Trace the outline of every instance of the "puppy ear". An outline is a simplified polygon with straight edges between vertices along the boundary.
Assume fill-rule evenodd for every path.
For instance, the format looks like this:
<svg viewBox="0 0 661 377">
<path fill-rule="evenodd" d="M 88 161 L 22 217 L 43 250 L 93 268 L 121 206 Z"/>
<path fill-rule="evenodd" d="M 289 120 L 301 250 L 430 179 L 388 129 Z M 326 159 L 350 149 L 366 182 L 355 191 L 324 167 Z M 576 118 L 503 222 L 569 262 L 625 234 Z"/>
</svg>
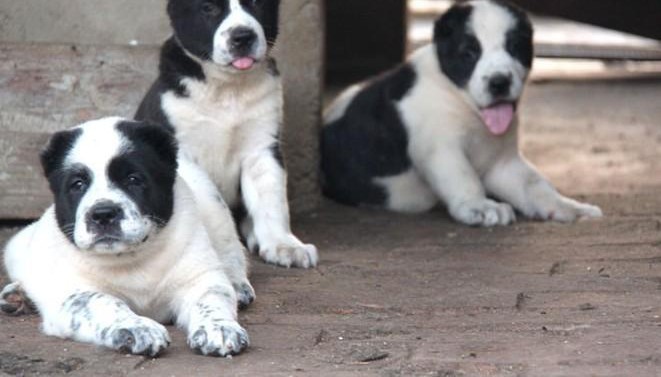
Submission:
<svg viewBox="0 0 661 377">
<path fill-rule="evenodd" d="M 60 168 L 69 152 L 73 147 L 77 139 L 82 133 L 82 129 L 78 128 L 67 130 L 58 132 L 52 135 L 46 147 L 42 151 L 40 155 L 40 160 L 45 177 L 49 177 L 52 173 Z"/>
<path fill-rule="evenodd" d="M 464 3 L 460 1 L 453 6 L 437 20 L 434 26 L 434 41 L 450 37 L 458 30 L 463 29 L 473 9 L 471 5 L 464 4 Z"/>
<path fill-rule="evenodd" d="M 174 135 L 164 126 L 142 121 L 137 122 L 133 121 L 126 121 L 118 124 L 117 128 L 131 139 L 139 142 L 151 148 L 159 157 L 162 162 L 176 169 L 177 165 L 178 144 Z"/>
<path fill-rule="evenodd" d="M 261 22 L 269 47 L 273 47 L 277 39 L 279 32 L 280 0 L 266 0 L 263 5 L 263 9 L 262 13 L 263 17 L 263 22 Z"/>
</svg>

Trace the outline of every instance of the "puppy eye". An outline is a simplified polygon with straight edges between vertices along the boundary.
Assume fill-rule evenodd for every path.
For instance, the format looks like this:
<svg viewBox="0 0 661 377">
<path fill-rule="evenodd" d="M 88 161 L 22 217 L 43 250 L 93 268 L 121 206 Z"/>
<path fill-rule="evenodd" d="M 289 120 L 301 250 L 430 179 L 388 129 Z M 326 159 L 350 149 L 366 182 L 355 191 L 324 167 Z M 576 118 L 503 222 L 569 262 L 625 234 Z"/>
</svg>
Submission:
<svg viewBox="0 0 661 377">
<path fill-rule="evenodd" d="M 472 49 L 468 48 L 469 49 L 465 49 L 460 53 L 462 58 L 468 60 L 476 60 L 478 56 L 477 57 L 477 52 Z"/>
<path fill-rule="evenodd" d="M 209 16 L 216 16 L 220 15 L 221 11 L 221 10 L 218 5 L 213 2 L 208 1 L 203 3 L 201 8 L 203 13 Z"/>
<path fill-rule="evenodd" d="M 140 186 L 144 183 L 144 179 L 139 174 L 135 173 L 127 176 L 127 184 L 131 186 Z"/>
<path fill-rule="evenodd" d="M 75 178 L 71 183 L 68 189 L 72 192 L 79 192 L 84 190 L 87 186 L 87 182 L 82 178 Z"/>
</svg>

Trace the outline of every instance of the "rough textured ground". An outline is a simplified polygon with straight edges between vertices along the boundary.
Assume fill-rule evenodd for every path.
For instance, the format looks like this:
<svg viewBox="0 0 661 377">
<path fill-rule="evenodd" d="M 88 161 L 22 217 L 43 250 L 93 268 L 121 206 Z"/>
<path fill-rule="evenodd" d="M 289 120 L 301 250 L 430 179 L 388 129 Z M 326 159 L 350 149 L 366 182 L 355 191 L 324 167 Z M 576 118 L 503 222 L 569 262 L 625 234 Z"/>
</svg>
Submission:
<svg viewBox="0 0 661 377">
<path fill-rule="evenodd" d="M 46 374 L 168 376 L 212 375 L 243 376 L 630 376 L 658 376 L 661 372 L 661 173 L 659 163 L 661 156 L 661 81 L 572 82 L 536 84 L 529 89 L 524 106 L 525 152 L 565 192 L 603 206 L 607 218 L 570 225 L 523 222 L 506 228 L 474 229 L 452 223 L 443 211 L 412 217 L 346 208 L 327 203 L 318 213 L 297 220 L 295 228 L 303 239 L 317 243 L 323 255 L 320 268 L 310 271 L 277 269 L 254 260 L 252 279 L 258 293 L 258 301 L 240 316 L 253 338 L 249 352 L 227 361 L 191 355 L 180 332 L 172 329 L 174 343 L 162 359 L 148 360 L 40 335 L 37 317 L 13 318 L 0 315 L 0 373 L 11 375 Z"/>
</svg>

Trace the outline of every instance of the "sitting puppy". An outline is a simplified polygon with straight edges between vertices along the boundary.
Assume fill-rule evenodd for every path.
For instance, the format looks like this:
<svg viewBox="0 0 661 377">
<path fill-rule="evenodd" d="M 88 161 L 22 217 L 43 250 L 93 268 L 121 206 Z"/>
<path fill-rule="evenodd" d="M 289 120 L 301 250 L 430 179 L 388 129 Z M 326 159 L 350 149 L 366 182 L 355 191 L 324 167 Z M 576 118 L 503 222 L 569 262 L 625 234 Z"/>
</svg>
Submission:
<svg viewBox="0 0 661 377">
<path fill-rule="evenodd" d="M 261 257 L 268 262 L 288 267 L 292 266 L 307 268 L 316 265 L 318 257 L 315 246 L 304 244 L 291 233 L 286 184 L 286 174 L 278 140 L 282 121 L 283 94 L 281 78 L 269 53 L 278 33 L 279 0 L 244 1 L 236 0 L 169 0 L 167 8 L 175 34 L 165 43 L 161 52 L 160 75 L 144 99 L 136 115 L 136 119 L 147 120 L 166 125 L 176 134 L 182 153 L 202 166 L 219 188 L 223 197 L 239 217 L 240 228 L 251 250 L 258 250 Z"/>
<path fill-rule="evenodd" d="M 433 43 L 414 53 L 406 64 L 372 81 L 349 88 L 327 109 L 321 143 L 323 182 L 325 195 L 345 204 L 379 206 L 402 212 L 425 212 L 443 200 L 454 219 L 465 224 L 486 226 L 503 225 L 516 221 L 512 206 L 529 218 L 570 222 L 582 216 L 599 218 L 602 214 L 599 208 L 564 197 L 523 158 L 518 148 L 517 133 L 517 106 L 532 64 L 533 55 L 532 26 L 524 12 L 504 2 L 475 0 L 456 4 L 436 22 Z M 490 200 L 487 195 L 502 201 Z"/>
<path fill-rule="evenodd" d="M 174 322 L 187 333 L 189 346 L 204 355 L 225 356 L 239 353 L 249 345 L 247 332 L 237 322 L 237 296 L 253 294 L 247 281 L 243 247 L 238 240 L 229 210 L 223 206 L 213 185 L 199 168 L 187 161 L 177 162 L 177 148 L 173 136 L 162 127 L 127 121 L 117 118 L 106 118 L 55 134 L 40 158 L 56 203 L 37 221 L 12 238 L 5 249 L 5 265 L 12 283 L 2 291 L 0 306 L 4 311 L 15 312 L 28 306 L 18 298 L 22 292 L 33 302 L 43 319 L 43 330 L 46 334 L 94 344 L 136 354 L 155 356 L 168 346 L 170 339 L 167 331 L 160 323 Z"/>
</svg>

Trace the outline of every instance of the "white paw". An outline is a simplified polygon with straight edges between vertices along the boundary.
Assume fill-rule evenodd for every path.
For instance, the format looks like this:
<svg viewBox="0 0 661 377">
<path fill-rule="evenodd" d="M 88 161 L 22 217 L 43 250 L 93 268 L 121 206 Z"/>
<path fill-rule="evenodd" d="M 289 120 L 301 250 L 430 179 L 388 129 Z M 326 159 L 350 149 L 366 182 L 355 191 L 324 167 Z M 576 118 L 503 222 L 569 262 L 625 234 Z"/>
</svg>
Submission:
<svg viewBox="0 0 661 377">
<path fill-rule="evenodd" d="M 311 244 L 304 244 L 292 235 L 281 241 L 268 243 L 259 246 L 259 254 L 266 262 L 286 267 L 310 268 L 316 266 L 318 261 L 318 253 L 316 247 Z"/>
<path fill-rule="evenodd" d="M 223 320 L 217 321 L 210 321 L 189 333 L 188 342 L 190 348 L 206 356 L 217 356 L 224 357 L 238 354 L 247 348 L 250 342 L 247 332 L 235 321 Z"/>
<path fill-rule="evenodd" d="M 237 297 L 238 305 L 239 309 L 244 309 L 254 301 L 256 297 L 255 291 L 250 282 L 246 280 L 246 281 L 238 284 L 234 284 L 233 287 L 236 293 Z"/>
<path fill-rule="evenodd" d="M 516 221 L 516 216 L 511 205 L 504 203 L 499 203 L 486 198 L 484 199 L 476 200 L 462 203 L 450 209 L 450 214 L 458 221 L 468 225 L 490 227 L 498 225 L 507 225 Z"/>
<path fill-rule="evenodd" d="M 137 355 L 145 355 L 153 357 L 158 355 L 166 349 L 170 343 L 170 337 L 165 327 L 158 323 L 148 318 L 142 317 L 136 317 L 116 326 L 109 332 L 110 342 L 112 348 L 120 351 Z"/>
<path fill-rule="evenodd" d="M 553 205 L 540 209 L 535 217 L 539 218 L 543 220 L 563 222 L 573 222 L 581 218 L 599 218 L 603 217 L 603 212 L 599 207 L 586 203 L 582 203 L 569 198 L 562 197 Z"/>
</svg>

